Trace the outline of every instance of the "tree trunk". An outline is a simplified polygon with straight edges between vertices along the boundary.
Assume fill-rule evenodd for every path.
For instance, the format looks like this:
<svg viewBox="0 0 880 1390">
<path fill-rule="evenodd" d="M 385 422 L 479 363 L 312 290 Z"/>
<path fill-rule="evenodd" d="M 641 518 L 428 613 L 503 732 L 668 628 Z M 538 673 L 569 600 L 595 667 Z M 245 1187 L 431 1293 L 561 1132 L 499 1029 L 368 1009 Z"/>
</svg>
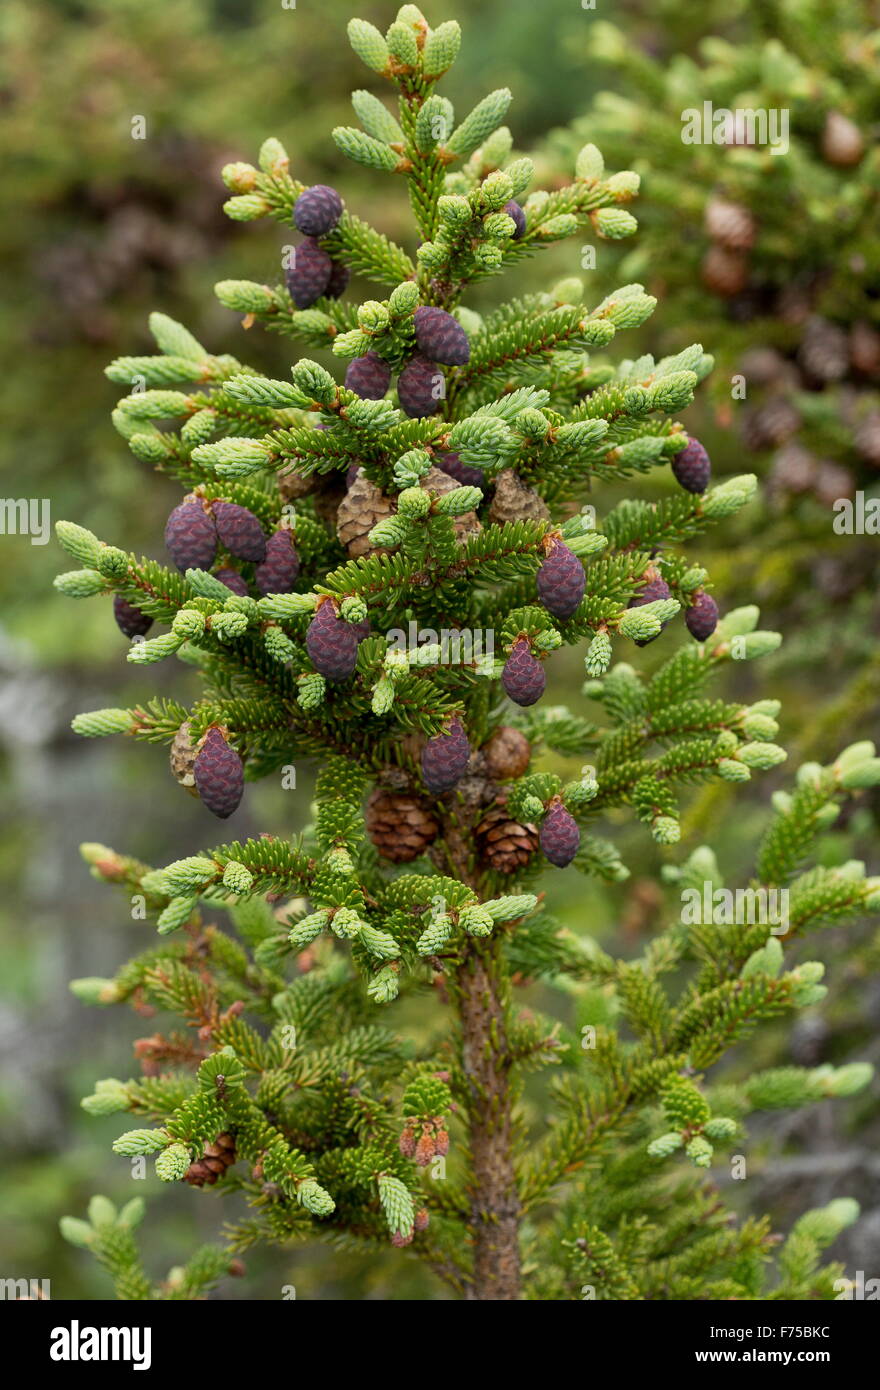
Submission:
<svg viewBox="0 0 880 1390">
<path fill-rule="evenodd" d="M 471 1194 L 471 1225 L 474 1242 L 474 1277 L 466 1295 L 469 1300 L 518 1300 L 521 1296 L 519 1233 L 520 1208 L 511 1153 L 512 1117 L 503 976 L 498 941 L 471 941 L 457 977 L 462 1034 L 463 1064 L 469 1091 L 469 1138 L 473 1179 Z"/>
</svg>

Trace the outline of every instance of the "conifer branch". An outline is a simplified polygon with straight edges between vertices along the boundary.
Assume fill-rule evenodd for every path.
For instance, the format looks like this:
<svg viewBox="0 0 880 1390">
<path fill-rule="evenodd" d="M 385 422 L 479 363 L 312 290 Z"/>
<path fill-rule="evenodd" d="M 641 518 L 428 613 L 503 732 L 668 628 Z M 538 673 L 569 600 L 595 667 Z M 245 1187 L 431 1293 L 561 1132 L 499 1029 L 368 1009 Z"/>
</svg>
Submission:
<svg viewBox="0 0 880 1390">
<path fill-rule="evenodd" d="M 820 842 L 844 801 L 880 783 L 874 745 L 855 742 L 831 764 L 800 767 L 792 793 L 778 791 L 749 886 L 729 890 L 711 848 L 680 852 L 681 806 L 695 784 L 743 782 L 781 765 L 776 700 L 744 704 L 707 684 L 780 644 L 752 606 L 719 615 L 710 570 L 692 559 L 689 542 L 753 501 L 753 475 L 712 482 L 707 450 L 677 420 L 713 366 L 699 343 L 665 359 L 611 360 L 619 335 L 643 325 L 657 301 L 633 282 L 591 307 L 580 282 L 563 282 L 481 317 L 463 301 L 472 285 L 565 236 L 629 237 L 637 176 L 607 173 L 595 145 L 583 146 L 565 186 L 528 193 L 536 168 L 513 150 L 506 87 L 486 95 L 458 122 L 438 86 L 461 40 L 454 21 L 434 28 L 409 4 L 384 34 L 360 19 L 348 28 L 354 52 L 397 92 L 396 110 L 367 90 L 352 97 L 359 124 L 333 132 L 340 151 L 408 191 L 419 247 L 412 257 L 347 210 L 335 188 L 300 183 L 277 139 L 223 172 L 232 220 L 292 222 L 301 236 L 281 287 L 221 280 L 217 297 L 246 322 L 332 352 L 330 369 L 305 356 L 280 380 L 205 348 L 179 323 L 153 316 L 157 355 L 117 358 L 107 376 L 128 389 L 112 420 L 134 454 L 187 489 L 165 528 L 171 567 L 134 556 L 65 521 L 57 538 L 75 565 L 56 581 L 61 594 L 111 604 L 134 667 L 174 658 L 196 669 L 200 692 L 190 708 L 167 696 L 77 715 L 76 732 L 167 745 L 172 777 L 221 820 L 234 815 L 249 781 L 316 766 L 315 807 L 304 832 L 231 839 L 155 868 L 96 843 L 82 847 L 94 875 L 142 901 L 150 943 L 114 974 L 72 983 L 83 1003 L 166 1010 L 178 1024 L 136 1042 L 143 1077 L 100 1080 L 82 1103 L 89 1115 L 132 1114 L 114 1152 L 151 1158 L 160 1180 L 238 1191 L 250 1213 L 157 1285 L 145 1274 L 133 1232 L 142 1211 L 93 1199 L 88 1222 L 65 1217 L 64 1235 L 99 1258 L 124 1299 L 199 1299 L 254 1245 L 323 1238 L 341 1250 L 404 1248 L 467 1301 L 578 1297 L 583 1280 L 611 1299 L 825 1297 L 830 1277 L 820 1251 L 855 1215 L 847 1204 L 804 1215 L 778 1257 L 779 1287 L 766 1284 L 761 1264 L 773 1246 L 765 1220 L 734 1223 L 705 1173 L 755 1109 L 856 1093 L 871 1068 L 765 1070 L 726 1090 L 705 1075 L 726 1050 L 763 1023 L 820 1003 L 822 965 L 786 954 L 791 937 L 878 911 L 880 887 L 859 862 L 827 867 Z M 613 840 L 623 808 L 665 858 L 658 896 L 668 920 L 635 960 L 561 928 L 546 909 L 537 879 L 551 865 L 616 885 L 630 872 Z M 687 895 L 787 892 L 785 922 L 742 913 L 723 924 L 686 911 Z M 577 710 L 540 703 L 556 652 L 578 646 L 587 678 Z M 519 1003 L 518 987 L 535 979 L 590 1018 L 582 1037 Z M 555 1122 L 531 1144 L 522 1097 L 529 1072 Z M 344 302 L 349 271 L 385 287 L 388 298 Z M 637 671 L 637 650 L 658 639 L 672 654 L 647 678 Z M 669 490 L 651 502 L 640 494 L 643 474 L 670 470 Z M 401 1019 L 426 1012 L 449 1019 L 406 1038 Z M 634 492 L 610 507 L 604 485 L 628 479 Z"/>
</svg>

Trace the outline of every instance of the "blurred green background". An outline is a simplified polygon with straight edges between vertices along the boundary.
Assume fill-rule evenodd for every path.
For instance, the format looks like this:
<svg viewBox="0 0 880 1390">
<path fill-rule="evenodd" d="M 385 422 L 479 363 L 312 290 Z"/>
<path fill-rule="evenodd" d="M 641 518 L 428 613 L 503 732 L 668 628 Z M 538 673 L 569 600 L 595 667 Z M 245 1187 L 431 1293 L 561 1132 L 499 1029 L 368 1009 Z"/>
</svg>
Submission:
<svg viewBox="0 0 880 1390">
<path fill-rule="evenodd" d="M 221 165 L 233 159 L 252 160 L 267 134 L 283 140 L 298 179 L 337 183 L 351 208 L 412 249 L 407 203 L 337 153 L 328 132 L 350 121 L 349 91 L 382 86 L 353 56 L 343 36 L 353 0 L 185 0 L 149 6 L 136 0 L 7 0 L 0 12 L 0 95 L 6 211 L 0 241 L 5 274 L 0 302 L 6 494 L 51 499 L 52 520 L 77 520 L 107 541 L 162 558 L 162 525 L 180 490 L 136 463 L 108 421 L 119 392 L 102 374 L 115 355 L 151 351 L 145 320 L 153 307 L 182 320 L 213 352 L 234 352 L 278 377 L 287 375 L 291 345 L 251 333 L 212 297 L 219 278 L 275 279 L 282 230 L 233 224 L 222 215 Z M 128 1163 L 109 1152 L 118 1124 L 86 1117 L 77 1105 L 97 1077 L 130 1074 L 132 1040 L 153 1028 L 129 1013 L 86 1010 L 67 993 L 70 977 L 109 973 L 143 943 L 144 926 L 129 919 L 125 901 L 91 880 L 76 850 L 80 840 L 100 841 L 157 864 L 193 852 L 215 833 L 209 815 L 172 783 L 163 750 L 119 741 L 84 743 L 69 733 L 70 718 L 81 709 L 132 703 L 150 693 L 192 695 L 185 669 L 159 666 L 140 674 L 125 663 L 126 644 L 103 603 L 73 604 L 52 592 L 52 576 L 67 565 L 55 546 L 5 535 L 0 546 L 0 743 L 4 789 L 0 845 L 5 889 L 0 907 L 0 1121 L 4 1137 L 4 1179 L 0 1187 L 0 1276 L 51 1278 L 53 1298 L 106 1298 L 109 1287 L 93 1263 L 60 1241 L 58 1217 L 80 1212 L 94 1190 L 124 1201 L 131 1193 Z M 436 0 L 428 20 L 460 19 L 464 46 L 444 89 L 462 111 L 496 85 L 515 91 L 510 123 L 517 147 L 526 151 L 550 129 L 584 115 L 605 75 L 587 61 L 584 31 L 592 16 L 574 0 L 488 0 L 465 7 Z M 876 1171 L 861 1163 L 878 1122 L 871 1098 L 788 1118 L 763 1136 L 769 1150 L 789 1149 L 789 1179 L 758 1187 L 784 1225 L 809 1204 L 865 1186 L 868 1209 L 841 1254 L 869 1272 L 880 1264 L 880 1217 Z M 660 921 L 663 900 L 655 878 L 664 854 L 639 832 L 622 826 L 619 841 L 633 878 L 616 890 L 587 885 L 573 874 L 547 876 L 547 894 L 569 924 L 635 952 Z M 295 1283 L 300 1297 L 438 1297 L 436 1286 L 398 1263 L 311 1249 L 255 1255 L 245 1285 L 227 1284 L 223 1297 L 279 1297 L 282 1284 Z M 866 927 L 850 957 L 836 1021 L 807 1020 L 793 1038 L 782 1029 L 761 1034 L 760 1062 L 870 1057 L 880 1011 L 875 934 Z M 785 783 L 785 769 L 738 791 L 734 811 L 726 794 L 698 798 L 691 809 L 688 846 L 712 838 L 724 867 L 747 875 L 772 788 Z M 782 692 L 786 700 L 782 740 L 788 744 L 836 692 L 834 668 L 804 676 L 804 630 L 778 659 L 736 673 L 724 693 L 750 700 Z M 158 1274 L 215 1231 L 224 1212 L 188 1190 L 167 1192 L 150 1176 L 144 1243 L 150 1271 Z M 308 816 L 308 778 L 292 794 L 268 785 L 252 786 L 230 825 L 231 836 L 298 829 Z M 566 243 L 483 290 L 473 307 L 580 272 L 579 247 Z M 690 426 L 707 441 L 720 476 L 742 469 L 739 446 L 697 405 Z M 872 849 L 874 818 L 867 805 L 832 835 L 828 854 L 838 861 Z M 570 651 L 553 658 L 548 699 L 580 704 L 581 658 Z M 621 347 L 628 356 L 659 340 L 677 348 L 675 304 L 662 302 L 642 339 Z M 657 6 L 614 6 L 614 18 L 637 38 L 659 20 Z M 610 288 L 623 250 L 600 243 L 595 298 Z M 354 10 L 385 29 L 397 7 L 372 3 Z M 649 667 L 666 657 L 678 631 L 635 658 Z M 736 601 L 750 600 L 749 577 L 726 569 Z M 678 19 L 683 45 L 700 31 L 693 14 Z M 764 626 L 789 626 L 785 607 L 764 613 Z M 831 932 L 821 948 L 831 958 L 844 944 Z M 131 138 L 135 118 L 145 118 L 146 139 Z M 855 659 L 866 659 L 876 641 L 868 633 Z M 724 11 L 735 33 L 740 4 Z M 872 731 L 842 728 L 842 741 Z"/>
</svg>

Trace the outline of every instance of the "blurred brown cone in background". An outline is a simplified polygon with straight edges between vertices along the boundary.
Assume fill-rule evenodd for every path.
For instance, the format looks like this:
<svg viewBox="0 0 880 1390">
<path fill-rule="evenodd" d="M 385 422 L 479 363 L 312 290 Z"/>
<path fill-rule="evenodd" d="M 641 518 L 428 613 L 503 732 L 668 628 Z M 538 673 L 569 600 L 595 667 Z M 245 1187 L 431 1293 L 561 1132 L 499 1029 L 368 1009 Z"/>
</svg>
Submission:
<svg viewBox="0 0 880 1390">
<path fill-rule="evenodd" d="M 864 140 L 858 127 L 850 120 L 839 112 L 831 111 L 827 117 L 823 131 L 821 144 L 823 156 L 830 164 L 840 167 L 848 167 L 860 162 L 864 151 Z"/>
<path fill-rule="evenodd" d="M 741 252 L 731 250 L 719 244 L 713 244 L 704 256 L 701 267 L 701 276 L 706 287 L 721 297 L 730 298 L 738 294 L 746 287 L 749 277 L 749 266 L 746 258 Z"/>
<path fill-rule="evenodd" d="M 704 216 L 704 223 L 706 231 L 713 241 L 732 251 L 744 251 L 750 249 L 755 243 L 757 232 L 757 224 L 750 210 L 742 204 L 719 198 L 711 198 L 706 205 Z"/>
</svg>

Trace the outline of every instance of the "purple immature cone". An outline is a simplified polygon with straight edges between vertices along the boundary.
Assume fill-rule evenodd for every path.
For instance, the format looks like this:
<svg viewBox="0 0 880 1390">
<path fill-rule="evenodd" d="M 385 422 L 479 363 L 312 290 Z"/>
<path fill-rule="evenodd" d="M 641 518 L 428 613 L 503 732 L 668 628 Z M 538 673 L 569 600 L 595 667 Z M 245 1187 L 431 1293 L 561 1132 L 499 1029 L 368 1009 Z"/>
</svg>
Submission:
<svg viewBox="0 0 880 1390">
<path fill-rule="evenodd" d="M 273 533 L 266 542 L 265 558 L 254 570 L 254 580 L 262 595 L 290 592 L 300 572 L 300 562 L 291 533 L 286 529 L 280 529 Z"/>
<path fill-rule="evenodd" d="M 212 510 L 219 539 L 228 551 L 239 558 L 260 563 L 266 554 L 266 539 L 259 521 L 255 515 L 243 506 L 223 501 L 217 501 L 212 504 Z"/>
<path fill-rule="evenodd" d="M 543 821 L 540 832 L 540 846 L 546 858 L 557 867 L 565 867 L 572 861 L 580 845 L 580 830 L 574 819 L 561 802 L 557 802 L 550 807 Z"/>
<path fill-rule="evenodd" d="M 363 399 L 377 400 L 384 397 L 390 385 L 391 371 L 389 364 L 373 350 L 351 361 L 346 371 L 345 380 L 345 387 Z"/>
<path fill-rule="evenodd" d="M 708 486 L 711 475 L 711 466 L 709 457 L 704 447 L 696 438 L 689 436 L 687 446 L 677 454 L 672 461 L 672 471 L 679 484 L 686 490 L 695 494 L 703 493 Z"/>
<path fill-rule="evenodd" d="M 645 605 L 652 602 L 671 598 L 671 592 L 665 580 L 658 576 L 650 580 L 645 586 L 640 594 L 632 598 L 628 604 L 628 608 L 632 608 Z M 637 646 L 642 647 L 655 640 L 657 636 L 644 639 L 634 639 Z M 661 631 L 668 625 L 663 623 Z"/>
<path fill-rule="evenodd" d="M 453 478 L 462 486 L 475 486 L 485 491 L 487 487 L 485 475 L 482 469 L 464 463 L 456 452 L 447 452 L 439 454 L 437 462 L 441 470 Z"/>
<path fill-rule="evenodd" d="M 355 626 L 344 621 L 338 614 L 335 603 L 331 600 L 325 600 L 318 608 L 309 626 L 306 637 L 306 648 L 315 670 L 329 680 L 339 682 L 349 679 L 356 667 L 359 642 L 362 635 Z"/>
<path fill-rule="evenodd" d="M 345 291 L 350 280 L 350 272 L 348 267 L 340 261 L 332 260 L 330 277 L 324 293 L 327 298 L 339 299 Z"/>
<path fill-rule="evenodd" d="M 343 210 L 343 202 L 337 191 L 330 186 L 319 184 L 305 189 L 299 196 L 295 205 L 293 216 L 296 227 L 308 237 L 322 237 L 328 235 L 337 224 Z"/>
<path fill-rule="evenodd" d="M 586 584 L 586 576 L 580 560 L 561 540 L 554 540 L 538 572 L 537 579 L 537 589 L 540 600 L 547 611 L 557 618 L 564 619 L 571 617 L 578 607 L 584 595 Z"/>
<path fill-rule="evenodd" d="M 446 731 L 429 739 L 421 753 L 421 766 L 424 785 L 431 792 L 439 795 L 453 788 L 459 781 L 467 767 L 470 757 L 470 747 L 463 726 L 456 716 L 451 720 Z"/>
<path fill-rule="evenodd" d="M 416 342 L 421 353 L 432 361 L 453 365 L 462 365 L 468 362 L 470 355 L 470 345 L 466 333 L 457 320 L 445 310 L 432 306 L 420 306 L 414 312 L 414 323 Z"/>
<path fill-rule="evenodd" d="M 504 206 L 502 211 L 513 220 L 516 225 L 516 229 L 512 235 L 511 239 L 515 241 L 520 239 L 526 231 L 526 216 L 524 210 L 519 203 L 514 200 L 510 200 Z"/>
<path fill-rule="evenodd" d="M 525 707 L 530 706 L 536 702 L 544 692 L 546 681 L 546 673 L 543 665 L 533 654 L 529 642 L 524 638 L 518 638 L 514 644 L 504 666 L 502 674 L 502 684 L 509 698 L 519 705 Z"/>
<path fill-rule="evenodd" d="M 698 591 L 693 597 L 692 605 L 685 611 L 685 623 L 692 636 L 699 641 L 704 641 L 714 632 L 718 622 L 719 612 L 717 604 L 713 597 L 704 591 Z"/>
<path fill-rule="evenodd" d="M 238 754 L 229 744 L 219 728 L 213 727 L 209 730 L 195 761 L 193 769 L 196 789 L 202 802 L 215 816 L 224 819 L 230 816 L 237 808 L 241 800 L 244 785 L 243 764 Z"/>
<path fill-rule="evenodd" d="M 310 307 L 325 293 L 329 283 L 333 266 L 330 256 L 311 238 L 306 237 L 295 249 L 294 264 L 287 270 L 286 277 L 287 288 L 297 309 L 304 309 Z"/>
<path fill-rule="evenodd" d="M 167 521 L 164 534 L 166 546 L 179 570 L 183 572 L 190 567 L 209 570 L 214 561 L 217 547 L 217 531 L 213 517 L 205 511 L 200 502 L 183 502 L 173 510 Z"/>
<path fill-rule="evenodd" d="M 400 406 L 409 417 L 418 418 L 432 415 L 439 410 L 443 397 L 441 389 L 443 381 L 443 375 L 436 363 L 416 353 L 410 360 L 399 375 L 397 385 Z"/>
<path fill-rule="evenodd" d="M 230 568 L 222 568 L 215 572 L 214 577 L 222 583 L 233 593 L 240 596 L 248 596 L 248 585 L 239 572 Z"/>
<path fill-rule="evenodd" d="M 128 638 L 145 635 L 153 623 L 153 619 L 144 613 L 137 607 L 128 603 L 121 595 L 115 594 L 113 602 L 113 611 L 115 620 L 121 632 Z"/>
</svg>

